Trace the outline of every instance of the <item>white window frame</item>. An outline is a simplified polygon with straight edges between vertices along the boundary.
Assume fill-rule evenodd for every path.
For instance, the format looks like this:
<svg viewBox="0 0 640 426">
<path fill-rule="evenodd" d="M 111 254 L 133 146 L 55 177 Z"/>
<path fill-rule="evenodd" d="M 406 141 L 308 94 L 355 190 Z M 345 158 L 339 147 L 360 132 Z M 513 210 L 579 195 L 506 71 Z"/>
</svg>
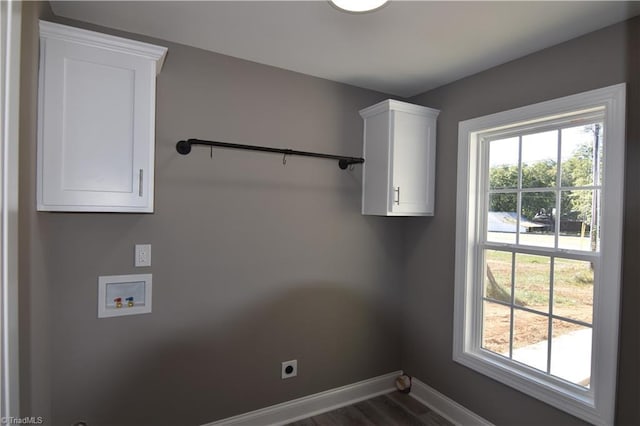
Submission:
<svg viewBox="0 0 640 426">
<path fill-rule="evenodd" d="M 459 123 L 457 193 L 453 360 L 459 363 L 593 424 L 609 425 L 614 423 L 618 347 L 619 307 L 621 276 L 625 131 L 625 83 L 464 121 Z M 592 348 L 592 375 L 589 389 L 574 385 L 481 348 L 482 312 L 482 277 L 478 277 L 478 250 L 479 232 L 483 227 L 478 218 L 484 216 L 477 213 L 483 204 L 482 185 L 480 181 L 482 162 L 481 138 L 486 135 L 528 125 L 535 127 L 543 122 L 560 119 L 590 110 L 604 109 L 604 175 L 601 199 L 601 213 L 600 266 L 595 273 Z"/>
</svg>

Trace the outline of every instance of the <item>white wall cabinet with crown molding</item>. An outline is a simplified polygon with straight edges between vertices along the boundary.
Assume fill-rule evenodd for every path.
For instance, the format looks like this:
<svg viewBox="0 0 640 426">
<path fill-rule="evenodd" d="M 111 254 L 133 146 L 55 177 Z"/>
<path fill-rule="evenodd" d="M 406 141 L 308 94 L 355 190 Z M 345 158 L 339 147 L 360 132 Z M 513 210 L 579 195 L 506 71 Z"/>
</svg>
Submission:
<svg viewBox="0 0 640 426">
<path fill-rule="evenodd" d="M 439 114 L 439 110 L 393 100 L 386 100 L 359 111 L 364 121 L 364 144 L 363 148 L 365 161 L 363 171 L 362 214 L 367 215 L 396 216 L 430 216 L 434 214 L 436 133 L 436 121 Z"/>
<path fill-rule="evenodd" d="M 37 209 L 43 211 L 132 212 L 153 213 L 155 138 L 155 105 L 156 77 L 162 66 L 167 50 L 163 47 L 48 22 L 40 21 L 40 58 L 37 165 Z"/>
</svg>

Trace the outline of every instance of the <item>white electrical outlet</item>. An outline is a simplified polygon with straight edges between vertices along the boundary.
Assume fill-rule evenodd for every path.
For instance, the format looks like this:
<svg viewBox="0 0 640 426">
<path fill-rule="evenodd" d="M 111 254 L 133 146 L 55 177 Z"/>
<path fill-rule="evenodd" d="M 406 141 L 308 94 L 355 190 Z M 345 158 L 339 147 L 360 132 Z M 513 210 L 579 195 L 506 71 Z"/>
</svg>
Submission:
<svg viewBox="0 0 640 426">
<path fill-rule="evenodd" d="M 135 244 L 135 267 L 147 267 L 151 266 L 151 244 Z"/>
<path fill-rule="evenodd" d="M 282 362 L 281 377 L 282 379 L 286 379 L 291 378 L 297 376 L 297 360 L 292 360 L 288 361 Z"/>
</svg>

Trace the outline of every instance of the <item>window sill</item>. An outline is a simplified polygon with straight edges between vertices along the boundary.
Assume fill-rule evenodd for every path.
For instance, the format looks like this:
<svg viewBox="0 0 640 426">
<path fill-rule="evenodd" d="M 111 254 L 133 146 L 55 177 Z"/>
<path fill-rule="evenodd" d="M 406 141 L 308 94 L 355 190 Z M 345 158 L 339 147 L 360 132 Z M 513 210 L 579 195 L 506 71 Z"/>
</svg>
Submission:
<svg viewBox="0 0 640 426">
<path fill-rule="evenodd" d="M 471 351 L 454 353 L 453 357 L 454 361 L 473 370 L 566 412 L 594 424 L 606 424 L 607 420 L 601 416 L 595 405 L 595 399 L 592 390 L 568 383 L 538 372 L 534 369 L 481 349 L 476 352 Z"/>
</svg>

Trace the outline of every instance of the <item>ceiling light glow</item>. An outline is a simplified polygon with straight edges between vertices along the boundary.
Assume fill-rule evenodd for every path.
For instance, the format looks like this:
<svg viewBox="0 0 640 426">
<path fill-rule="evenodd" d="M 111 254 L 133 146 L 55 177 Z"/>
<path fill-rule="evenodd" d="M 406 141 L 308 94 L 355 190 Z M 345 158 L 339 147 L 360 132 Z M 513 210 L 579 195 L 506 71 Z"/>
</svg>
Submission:
<svg viewBox="0 0 640 426">
<path fill-rule="evenodd" d="M 350 12 L 359 13 L 367 12 L 372 11 L 381 7 L 390 0 L 330 0 L 331 3 L 336 7 L 342 10 Z"/>
</svg>

